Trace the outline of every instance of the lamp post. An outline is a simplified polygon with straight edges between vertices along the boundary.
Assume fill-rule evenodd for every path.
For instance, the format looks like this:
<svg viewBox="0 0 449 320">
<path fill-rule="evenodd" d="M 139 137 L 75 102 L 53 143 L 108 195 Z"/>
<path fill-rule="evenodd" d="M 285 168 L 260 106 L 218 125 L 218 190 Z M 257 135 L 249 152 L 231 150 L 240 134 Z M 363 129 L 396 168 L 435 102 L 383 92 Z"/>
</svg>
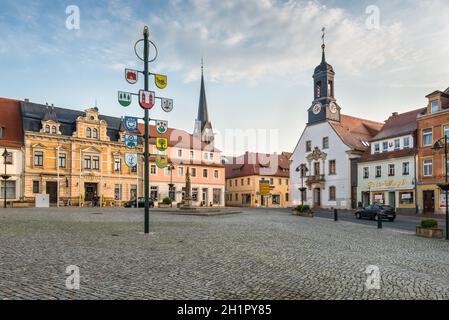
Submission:
<svg viewBox="0 0 449 320">
<path fill-rule="evenodd" d="M 308 170 L 307 166 L 305 164 L 301 164 L 296 170 L 297 172 L 301 172 L 301 188 L 299 188 L 299 189 L 301 193 L 301 204 L 303 207 L 304 203 L 304 192 L 306 189 L 304 186 L 304 177 Z"/>
<path fill-rule="evenodd" d="M 4 181 L 4 208 L 7 208 L 7 190 L 6 186 L 7 180 L 11 177 L 7 175 L 7 158 L 9 154 L 9 153 L 5 147 L 4 153 L 2 155 L 4 159 L 4 174 L 2 177 Z"/>
<path fill-rule="evenodd" d="M 444 191 L 445 191 L 445 195 L 446 201 L 445 205 L 446 213 L 445 221 L 446 227 L 446 240 L 449 240 L 449 216 L 448 197 L 449 199 L 448 186 L 448 146 L 447 148 L 448 137 L 446 133 L 445 133 L 444 137 L 440 139 L 436 142 L 432 148 L 432 149 L 436 151 L 440 150 L 444 148 L 445 160 L 445 183 L 446 187 Z M 444 146 L 440 145 L 443 140 L 444 142 Z"/>
<path fill-rule="evenodd" d="M 174 186 L 173 181 L 173 171 L 175 168 L 173 164 L 171 162 L 168 167 L 168 168 L 170 171 L 170 176 L 169 193 L 169 197 L 170 197 L 172 201 L 171 202 L 171 208 L 173 208 L 173 203 L 176 193 L 172 198 L 172 191 Z"/>
</svg>

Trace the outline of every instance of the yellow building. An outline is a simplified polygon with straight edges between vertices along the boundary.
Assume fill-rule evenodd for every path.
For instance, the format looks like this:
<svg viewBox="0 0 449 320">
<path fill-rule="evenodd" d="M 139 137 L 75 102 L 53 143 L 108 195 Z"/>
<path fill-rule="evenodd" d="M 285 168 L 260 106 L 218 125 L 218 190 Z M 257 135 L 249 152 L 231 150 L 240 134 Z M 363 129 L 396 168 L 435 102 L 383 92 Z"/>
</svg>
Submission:
<svg viewBox="0 0 449 320">
<path fill-rule="evenodd" d="M 24 132 L 25 154 L 25 198 L 32 203 L 38 194 L 49 194 L 51 204 L 69 205 L 89 205 L 96 200 L 104 205 L 119 205 L 123 202 L 134 198 L 141 193 L 142 183 L 138 177 L 138 171 L 142 170 L 142 161 L 138 161 L 139 166 L 131 169 L 125 164 L 125 153 L 142 153 L 142 149 L 134 150 L 128 150 L 123 142 L 124 135 L 128 134 L 121 119 L 100 115 L 98 109 L 92 108 L 83 112 L 40 105 L 24 101 L 21 105 Z"/>
<path fill-rule="evenodd" d="M 226 205 L 231 206 L 256 207 L 266 206 L 271 207 L 281 207 L 283 208 L 290 207 L 290 190 L 289 169 L 290 163 L 289 158 L 291 154 L 285 152 L 279 155 L 275 154 L 268 155 L 255 153 L 247 153 L 244 155 L 236 158 L 232 158 L 225 166 L 226 170 Z M 260 180 L 270 181 L 270 195 L 265 197 L 260 193 Z"/>
</svg>

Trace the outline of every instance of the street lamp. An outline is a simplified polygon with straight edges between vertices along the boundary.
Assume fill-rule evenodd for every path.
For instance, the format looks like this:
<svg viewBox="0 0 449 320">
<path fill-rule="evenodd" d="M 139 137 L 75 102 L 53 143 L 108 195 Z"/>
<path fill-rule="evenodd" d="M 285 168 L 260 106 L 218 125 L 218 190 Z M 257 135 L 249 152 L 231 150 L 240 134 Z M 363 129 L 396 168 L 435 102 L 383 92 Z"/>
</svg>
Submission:
<svg viewBox="0 0 449 320">
<path fill-rule="evenodd" d="M 4 208 L 7 208 L 7 190 L 6 186 L 7 180 L 11 177 L 7 175 L 7 158 L 9 155 L 9 153 L 5 147 L 4 153 L 2 155 L 4 159 L 4 174 L 2 177 L 4 181 Z"/>
<path fill-rule="evenodd" d="M 301 188 L 299 188 L 299 189 L 301 193 L 301 204 L 303 207 L 304 203 L 304 190 L 305 192 L 307 188 L 304 187 L 304 178 L 305 174 L 309 171 L 306 165 L 305 164 L 301 164 L 296 170 L 297 172 L 301 172 Z"/>
<path fill-rule="evenodd" d="M 174 188 L 173 179 L 173 171 L 175 168 L 173 164 L 171 162 L 168 167 L 168 168 L 170 171 L 170 176 L 169 193 L 169 197 L 170 197 L 172 201 L 171 202 L 171 208 L 173 208 L 173 202 L 176 194 L 173 195 L 173 186 Z"/>
<path fill-rule="evenodd" d="M 446 133 L 445 132 L 444 138 L 442 138 L 435 142 L 434 146 L 432 148 L 433 150 L 438 151 L 444 148 L 445 158 L 445 181 L 446 187 L 444 191 L 445 191 L 446 203 L 445 202 L 446 214 L 446 240 L 449 240 L 449 213 L 448 200 L 449 196 L 448 189 L 448 150 L 447 146 L 448 138 Z M 444 141 L 444 146 L 442 146 L 442 141 Z"/>
</svg>

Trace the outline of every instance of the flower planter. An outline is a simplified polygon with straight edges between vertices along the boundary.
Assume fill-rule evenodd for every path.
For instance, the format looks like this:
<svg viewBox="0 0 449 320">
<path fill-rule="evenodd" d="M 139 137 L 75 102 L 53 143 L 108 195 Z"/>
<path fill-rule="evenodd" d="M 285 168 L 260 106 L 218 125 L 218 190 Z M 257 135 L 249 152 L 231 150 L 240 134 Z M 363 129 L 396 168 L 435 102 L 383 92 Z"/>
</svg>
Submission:
<svg viewBox="0 0 449 320">
<path fill-rule="evenodd" d="M 314 216 L 313 212 L 311 211 L 306 211 L 302 212 L 297 210 L 293 210 L 292 213 L 293 215 L 297 216 L 313 218 Z"/>
<path fill-rule="evenodd" d="M 161 202 L 159 203 L 158 204 L 158 208 L 171 208 L 171 205 L 169 204 L 165 204 Z"/>
<path fill-rule="evenodd" d="M 437 228 L 424 228 L 420 226 L 417 226 L 416 229 L 416 235 L 422 237 L 429 238 L 442 239 L 443 237 L 443 229 Z"/>
</svg>

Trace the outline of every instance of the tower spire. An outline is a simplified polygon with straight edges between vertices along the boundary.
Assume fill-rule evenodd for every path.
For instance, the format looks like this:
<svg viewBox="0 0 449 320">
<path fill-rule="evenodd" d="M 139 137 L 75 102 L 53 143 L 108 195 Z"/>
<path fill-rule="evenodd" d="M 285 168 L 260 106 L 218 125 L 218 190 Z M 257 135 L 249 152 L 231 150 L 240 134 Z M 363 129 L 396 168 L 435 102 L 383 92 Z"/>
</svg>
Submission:
<svg viewBox="0 0 449 320">
<path fill-rule="evenodd" d="M 198 109 L 198 114 L 195 125 L 195 135 L 201 136 L 202 141 L 209 142 L 207 143 L 213 142 L 213 135 L 211 122 L 209 120 L 208 108 L 207 103 L 205 86 L 204 75 L 204 60 L 202 57 L 201 62 L 201 80 L 200 95 Z"/>
<path fill-rule="evenodd" d="M 324 26 L 322 29 L 322 47 L 321 45 L 322 49 L 322 63 L 325 63 L 326 62 L 325 57 L 325 47 L 326 49 L 325 41 L 326 29 Z"/>
</svg>

